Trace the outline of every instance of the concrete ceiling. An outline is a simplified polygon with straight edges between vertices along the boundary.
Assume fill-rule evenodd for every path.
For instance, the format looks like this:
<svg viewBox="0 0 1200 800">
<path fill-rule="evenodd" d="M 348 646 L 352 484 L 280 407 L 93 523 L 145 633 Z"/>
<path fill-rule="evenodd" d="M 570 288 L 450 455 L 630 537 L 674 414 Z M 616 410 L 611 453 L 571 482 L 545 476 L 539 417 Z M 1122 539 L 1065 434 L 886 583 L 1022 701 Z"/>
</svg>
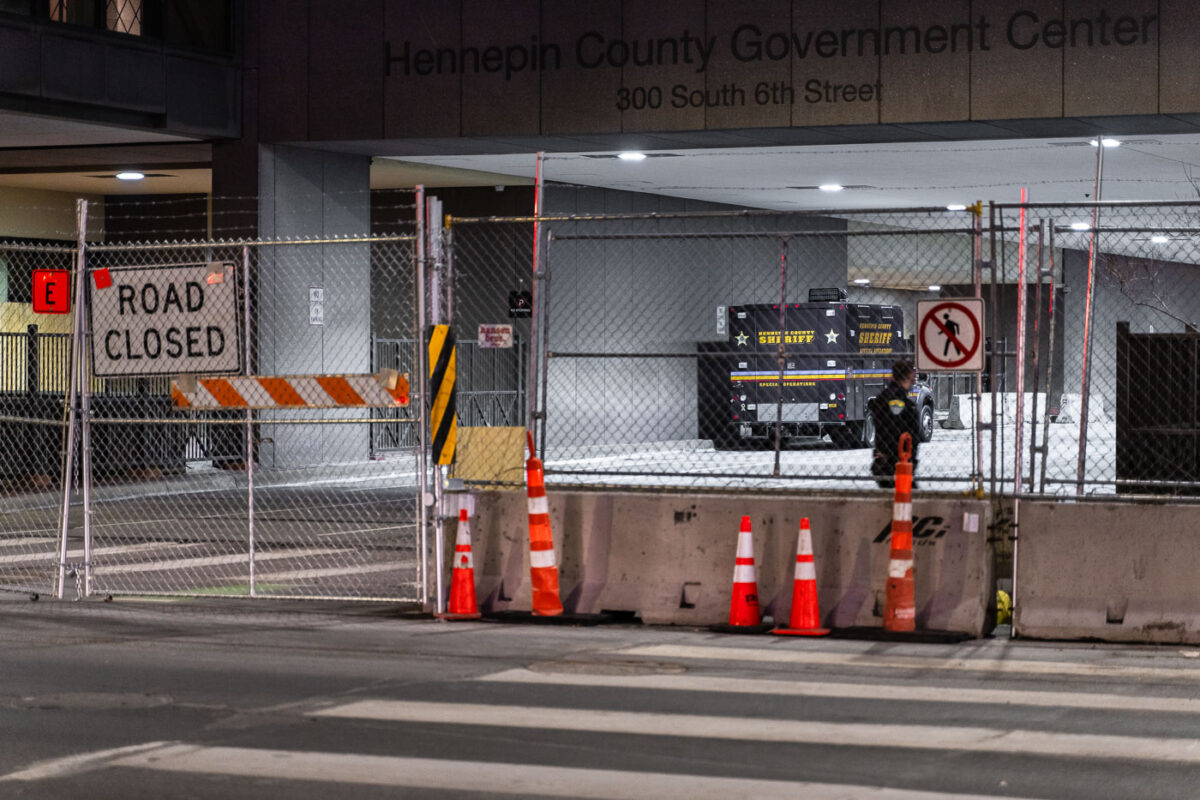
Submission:
<svg viewBox="0 0 1200 800">
<path fill-rule="evenodd" d="M 1087 138 L 687 150 L 648 152 L 649 158 L 636 163 L 617 159 L 614 153 L 548 154 L 545 161 L 545 178 L 550 181 L 659 194 L 768 209 L 833 209 L 941 206 L 978 201 L 1016 202 L 1023 186 L 1034 202 L 1089 202 L 1093 195 L 1097 152 Z M 1122 137 L 1120 147 L 1105 148 L 1102 195 L 1103 200 L 1200 200 L 1200 134 Z M 403 161 L 531 179 L 536 165 L 533 154 L 409 156 Z M 819 185 L 833 183 L 849 187 L 835 194 L 819 190 Z"/>
<path fill-rule="evenodd" d="M 1034 202 L 1087 202 L 1092 198 L 1097 152 L 1086 137 L 1075 138 L 881 144 L 699 148 L 649 151 L 644 162 L 619 161 L 614 151 L 547 154 L 544 173 L 548 181 L 658 194 L 765 209 L 831 209 L 942 206 L 979 200 L 1016 201 L 1023 186 Z M 166 134 L 3 111 L 0 115 L 0 186 L 47 189 L 80 194 L 152 194 L 211 192 L 211 145 Z M 1105 151 L 1103 200 L 1200 200 L 1200 134 L 1122 135 L 1122 146 Z M 535 167 L 534 153 L 468 154 L 376 157 L 370 178 L 373 188 L 515 185 L 532 183 Z M 114 175 L 124 168 L 148 173 L 145 182 L 117 182 Z M 831 194 L 816 188 L 830 182 L 848 187 Z"/>
</svg>

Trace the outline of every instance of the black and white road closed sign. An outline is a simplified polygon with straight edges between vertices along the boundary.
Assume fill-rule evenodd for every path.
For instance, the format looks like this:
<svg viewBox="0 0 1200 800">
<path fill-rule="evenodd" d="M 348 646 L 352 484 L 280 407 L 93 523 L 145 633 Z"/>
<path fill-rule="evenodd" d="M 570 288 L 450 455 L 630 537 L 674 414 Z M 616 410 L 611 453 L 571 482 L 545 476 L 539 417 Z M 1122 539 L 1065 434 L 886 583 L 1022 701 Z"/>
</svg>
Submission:
<svg viewBox="0 0 1200 800">
<path fill-rule="evenodd" d="M 236 280 L 232 261 L 180 266 L 108 270 L 112 283 L 96 281 L 91 288 L 91 345 L 94 374 L 99 377 L 237 373 L 240 369 Z"/>
</svg>

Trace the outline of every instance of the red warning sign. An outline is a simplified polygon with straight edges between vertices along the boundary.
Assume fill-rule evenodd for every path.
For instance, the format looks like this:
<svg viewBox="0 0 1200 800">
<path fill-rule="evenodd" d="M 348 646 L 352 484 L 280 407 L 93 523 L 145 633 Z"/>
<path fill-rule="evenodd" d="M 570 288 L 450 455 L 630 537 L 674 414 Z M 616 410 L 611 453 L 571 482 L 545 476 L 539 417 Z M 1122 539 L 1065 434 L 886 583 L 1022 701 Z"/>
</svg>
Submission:
<svg viewBox="0 0 1200 800">
<path fill-rule="evenodd" d="M 983 301 L 978 298 L 961 298 L 963 299 L 921 301 L 917 302 L 917 369 L 931 371 L 978 371 L 983 369 Z"/>
<path fill-rule="evenodd" d="M 33 312 L 41 314 L 68 314 L 71 309 L 71 279 L 69 270 L 59 269 L 37 269 L 33 271 L 32 292 Z"/>
</svg>

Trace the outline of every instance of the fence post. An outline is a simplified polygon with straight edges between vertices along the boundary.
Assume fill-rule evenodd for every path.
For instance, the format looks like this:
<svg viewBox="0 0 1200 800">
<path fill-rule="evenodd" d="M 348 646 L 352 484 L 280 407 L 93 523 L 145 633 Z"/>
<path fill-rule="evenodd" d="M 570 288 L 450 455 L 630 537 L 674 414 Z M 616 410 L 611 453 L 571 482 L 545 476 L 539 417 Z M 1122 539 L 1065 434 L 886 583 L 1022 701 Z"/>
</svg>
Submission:
<svg viewBox="0 0 1200 800">
<path fill-rule="evenodd" d="M 70 379 L 66 398 L 67 408 L 66 442 L 62 462 L 62 497 L 60 511 L 60 541 L 58 555 L 58 572 L 54 595 L 59 599 L 63 599 L 67 569 L 70 496 L 74 472 L 74 455 L 76 435 L 77 406 L 82 366 L 83 313 L 86 284 L 84 249 L 86 234 L 87 200 L 77 200 L 77 247 L 75 257 L 75 283 L 74 310 L 69 369 Z M 89 528 L 85 502 L 85 559 L 90 560 Z"/>
<path fill-rule="evenodd" d="M 429 378 L 425 352 L 426 332 L 426 284 L 425 280 L 426 254 L 425 196 L 423 184 L 414 188 L 416 192 L 416 234 L 414 267 L 415 271 L 416 316 L 413 323 L 413 339 L 415 343 L 417 372 L 416 378 L 413 382 L 418 408 L 418 436 L 417 449 L 418 471 L 418 503 L 419 557 L 418 569 L 422 608 L 429 609 L 428 551 L 428 464 L 427 459 L 428 443 L 427 389 Z"/>
<path fill-rule="evenodd" d="M 39 326 L 31 323 L 27 326 L 26 361 L 26 394 L 33 395 L 40 393 L 40 371 L 38 337 Z"/>
<path fill-rule="evenodd" d="M 1085 298 L 1083 340 L 1084 350 L 1082 368 L 1076 492 L 1078 497 L 1084 493 L 1084 475 L 1086 464 L 1090 387 L 1090 373 L 1092 353 L 1092 319 L 1095 291 L 1095 270 L 1097 255 L 1097 228 L 1099 220 L 1102 187 L 1104 146 L 1102 137 L 1098 135 L 1096 141 L 1097 155 L 1093 196 L 1094 200 L 1090 230 L 1089 255 Z"/>
<path fill-rule="evenodd" d="M 786 366 L 785 334 L 787 283 L 788 237 L 784 236 L 780 242 L 780 291 L 778 320 L 779 334 L 777 347 L 778 377 L 776 403 L 775 436 L 773 474 L 776 478 L 781 474 L 782 416 L 784 381 Z"/>
<path fill-rule="evenodd" d="M 253 444 L 253 410 L 246 408 L 246 456 L 248 509 L 248 541 L 249 593 L 251 597 L 256 597 L 256 540 L 254 490 L 254 470 L 255 454 Z M 242 246 L 243 275 L 244 375 L 253 375 L 251 361 L 252 348 L 251 341 L 250 290 L 250 264 L 249 245 Z"/>
</svg>

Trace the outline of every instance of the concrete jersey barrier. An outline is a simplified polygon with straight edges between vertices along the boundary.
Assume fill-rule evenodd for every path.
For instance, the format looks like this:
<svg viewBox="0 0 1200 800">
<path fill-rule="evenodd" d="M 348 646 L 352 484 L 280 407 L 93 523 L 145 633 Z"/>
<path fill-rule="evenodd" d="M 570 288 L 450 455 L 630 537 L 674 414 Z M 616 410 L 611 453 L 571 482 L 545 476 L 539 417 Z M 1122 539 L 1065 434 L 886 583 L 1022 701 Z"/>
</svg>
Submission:
<svg viewBox="0 0 1200 800">
<path fill-rule="evenodd" d="M 892 507 L 891 498 L 802 497 L 568 492 L 548 491 L 553 532 L 559 559 L 563 602 L 567 613 L 632 612 L 647 623 L 703 626 L 727 621 L 739 521 L 743 514 L 751 515 L 760 600 L 765 613 L 786 621 L 790 608 L 798 527 L 802 515 L 811 520 L 822 625 L 826 627 L 881 626 Z M 993 592 L 992 560 L 987 539 L 989 505 L 982 501 L 922 497 L 918 493 L 913 502 L 917 627 L 958 631 L 980 636 L 988 630 L 987 612 Z M 482 611 L 524 610 L 530 607 L 527 512 L 522 492 L 490 491 L 473 495 L 474 556 Z"/>
<path fill-rule="evenodd" d="M 1097 639 L 1120 642 L 1200 643 L 1200 594 L 1196 589 L 1200 568 L 1200 507 L 1185 505 L 1078 504 L 1067 505 L 1036 501 L 1021 502 L 1020 550 L 1017 568 L 1016 628 L 1020 636 L 1053 639 Z"/>
</svg>

